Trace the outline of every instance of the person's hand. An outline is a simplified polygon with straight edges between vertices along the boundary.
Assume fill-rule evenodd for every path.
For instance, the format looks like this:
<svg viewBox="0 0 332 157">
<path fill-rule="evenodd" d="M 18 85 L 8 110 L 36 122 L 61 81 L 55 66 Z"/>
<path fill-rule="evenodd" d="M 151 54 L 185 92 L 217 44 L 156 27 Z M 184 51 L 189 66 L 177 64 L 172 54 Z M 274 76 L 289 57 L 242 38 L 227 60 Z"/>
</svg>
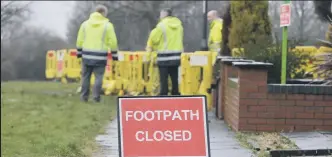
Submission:
<svg viewBox="0 0 332 157">
<path fill-rule="evenodd" d="M 152 52 L 152 48 L 150 47 L 146 47 L 146 52 Z"/>
</svg>

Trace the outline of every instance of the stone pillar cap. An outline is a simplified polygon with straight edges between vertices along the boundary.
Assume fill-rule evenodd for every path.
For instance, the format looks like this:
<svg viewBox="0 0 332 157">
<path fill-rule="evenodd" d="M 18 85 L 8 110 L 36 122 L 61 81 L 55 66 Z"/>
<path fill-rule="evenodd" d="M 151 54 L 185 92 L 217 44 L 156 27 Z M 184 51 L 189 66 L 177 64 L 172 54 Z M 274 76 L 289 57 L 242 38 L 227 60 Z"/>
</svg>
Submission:
<svg viewBox="0 0 332 157">
<path fill-rule="evenodd" d="M 273 65 L 272 63 L 256 62 L 255 61 L 251 62 L 240 62 L 236 61 L 231 63 L 233 64 L 231 65 L 241 68 L 247 68 L 262 69 L 266 69 L 272 67 Z"/>
</svg>

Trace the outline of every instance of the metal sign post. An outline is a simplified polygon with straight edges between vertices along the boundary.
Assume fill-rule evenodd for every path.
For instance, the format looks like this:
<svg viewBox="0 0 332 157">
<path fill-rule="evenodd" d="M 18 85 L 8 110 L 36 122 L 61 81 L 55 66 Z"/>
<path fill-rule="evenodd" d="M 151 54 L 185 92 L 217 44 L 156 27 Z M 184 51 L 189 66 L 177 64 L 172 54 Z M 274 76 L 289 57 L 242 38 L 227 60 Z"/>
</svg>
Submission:
<svg viewBox="0 0 332 157">
<path fill-rule="evenodd" d="M 208 23 L 207 18 L 207 11 L 208 5 L 207 0 L 203 0 L 203 37 L 201 45 L 201 51 L 206 51 L 208 50 L 207 37 L 207 27 Z"/>
<path fill-rule="evenodd" d="M 284 28 L 283 29 L 282 34 L 283 37 L 282 42 L 282 61 L 281 80 L 281 84 L 286 84 L 286 79 L 287 63 L 288 40 L 288 26 L 290 25 L 291 13 L 291 7 L 290 0 L 284 0 L 285 3 L 281 5 L 280 10 L 280 27 Z"/>
</svg>

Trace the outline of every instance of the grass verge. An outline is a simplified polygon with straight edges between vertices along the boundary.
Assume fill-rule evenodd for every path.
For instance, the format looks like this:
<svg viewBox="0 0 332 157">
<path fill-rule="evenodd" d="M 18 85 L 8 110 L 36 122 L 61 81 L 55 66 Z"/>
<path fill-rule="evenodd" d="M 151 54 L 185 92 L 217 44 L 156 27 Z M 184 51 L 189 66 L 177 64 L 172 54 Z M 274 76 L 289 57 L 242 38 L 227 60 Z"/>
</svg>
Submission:
<svg viewBox="0 0 332 157">
<path fill-rule="evenodd" d="M 116 99 L 113 97 L 103 97 L 102 102 L 98 104 L 92 103 L 83 103 L 79 101 L 79 97 L 75 92 L 79 84 L 63 84 L 55 82 L 9 82 L 5 83 L 1 83 L 1 151 L 2 157 L 85 157 L 91 155 L 95 148 L 95 137 L 104 130 L 104 126 L 116 115 Z"/>
<path fill-rule="evenodd" d="M 267 133 L 263 132 L 261 133 L 241 132 L 236 133 L 236 137 L 241 144 L 243 146 L 247 148 L 252 150 L 257 156 L 258 157 L 270 157 L 269 152 L 269 150 L 286 149 L 298 149 L 298 148 L 295 143 L 291 141 L 287 138 L 283 136 L 278 133 Z"/>
</svg>

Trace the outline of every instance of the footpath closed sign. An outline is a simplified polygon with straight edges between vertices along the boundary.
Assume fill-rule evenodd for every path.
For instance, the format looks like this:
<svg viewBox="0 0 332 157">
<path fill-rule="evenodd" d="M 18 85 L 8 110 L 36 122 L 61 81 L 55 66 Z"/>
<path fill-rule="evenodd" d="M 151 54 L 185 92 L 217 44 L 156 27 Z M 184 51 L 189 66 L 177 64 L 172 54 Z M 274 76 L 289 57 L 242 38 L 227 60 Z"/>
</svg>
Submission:
<svg viewBox="0 0 332 157">
<path fill-rule="evenodd" d="M 210 157 L 208 126 L 206 109 L 207 111 L 206 101 L 204 96 L 178 96 L 174 97 L 118 97 L 118 121 L 119 143 L 119 152 L 121 157 L 193 157 Z"/>
<path fill-rule="evenodd" d="M 287 4 L 282 4 L 280 8 L 280 27 L 282 27 L 289 26 L 291 22 L 291 4 L 289 3 Z"/>
</svg>

